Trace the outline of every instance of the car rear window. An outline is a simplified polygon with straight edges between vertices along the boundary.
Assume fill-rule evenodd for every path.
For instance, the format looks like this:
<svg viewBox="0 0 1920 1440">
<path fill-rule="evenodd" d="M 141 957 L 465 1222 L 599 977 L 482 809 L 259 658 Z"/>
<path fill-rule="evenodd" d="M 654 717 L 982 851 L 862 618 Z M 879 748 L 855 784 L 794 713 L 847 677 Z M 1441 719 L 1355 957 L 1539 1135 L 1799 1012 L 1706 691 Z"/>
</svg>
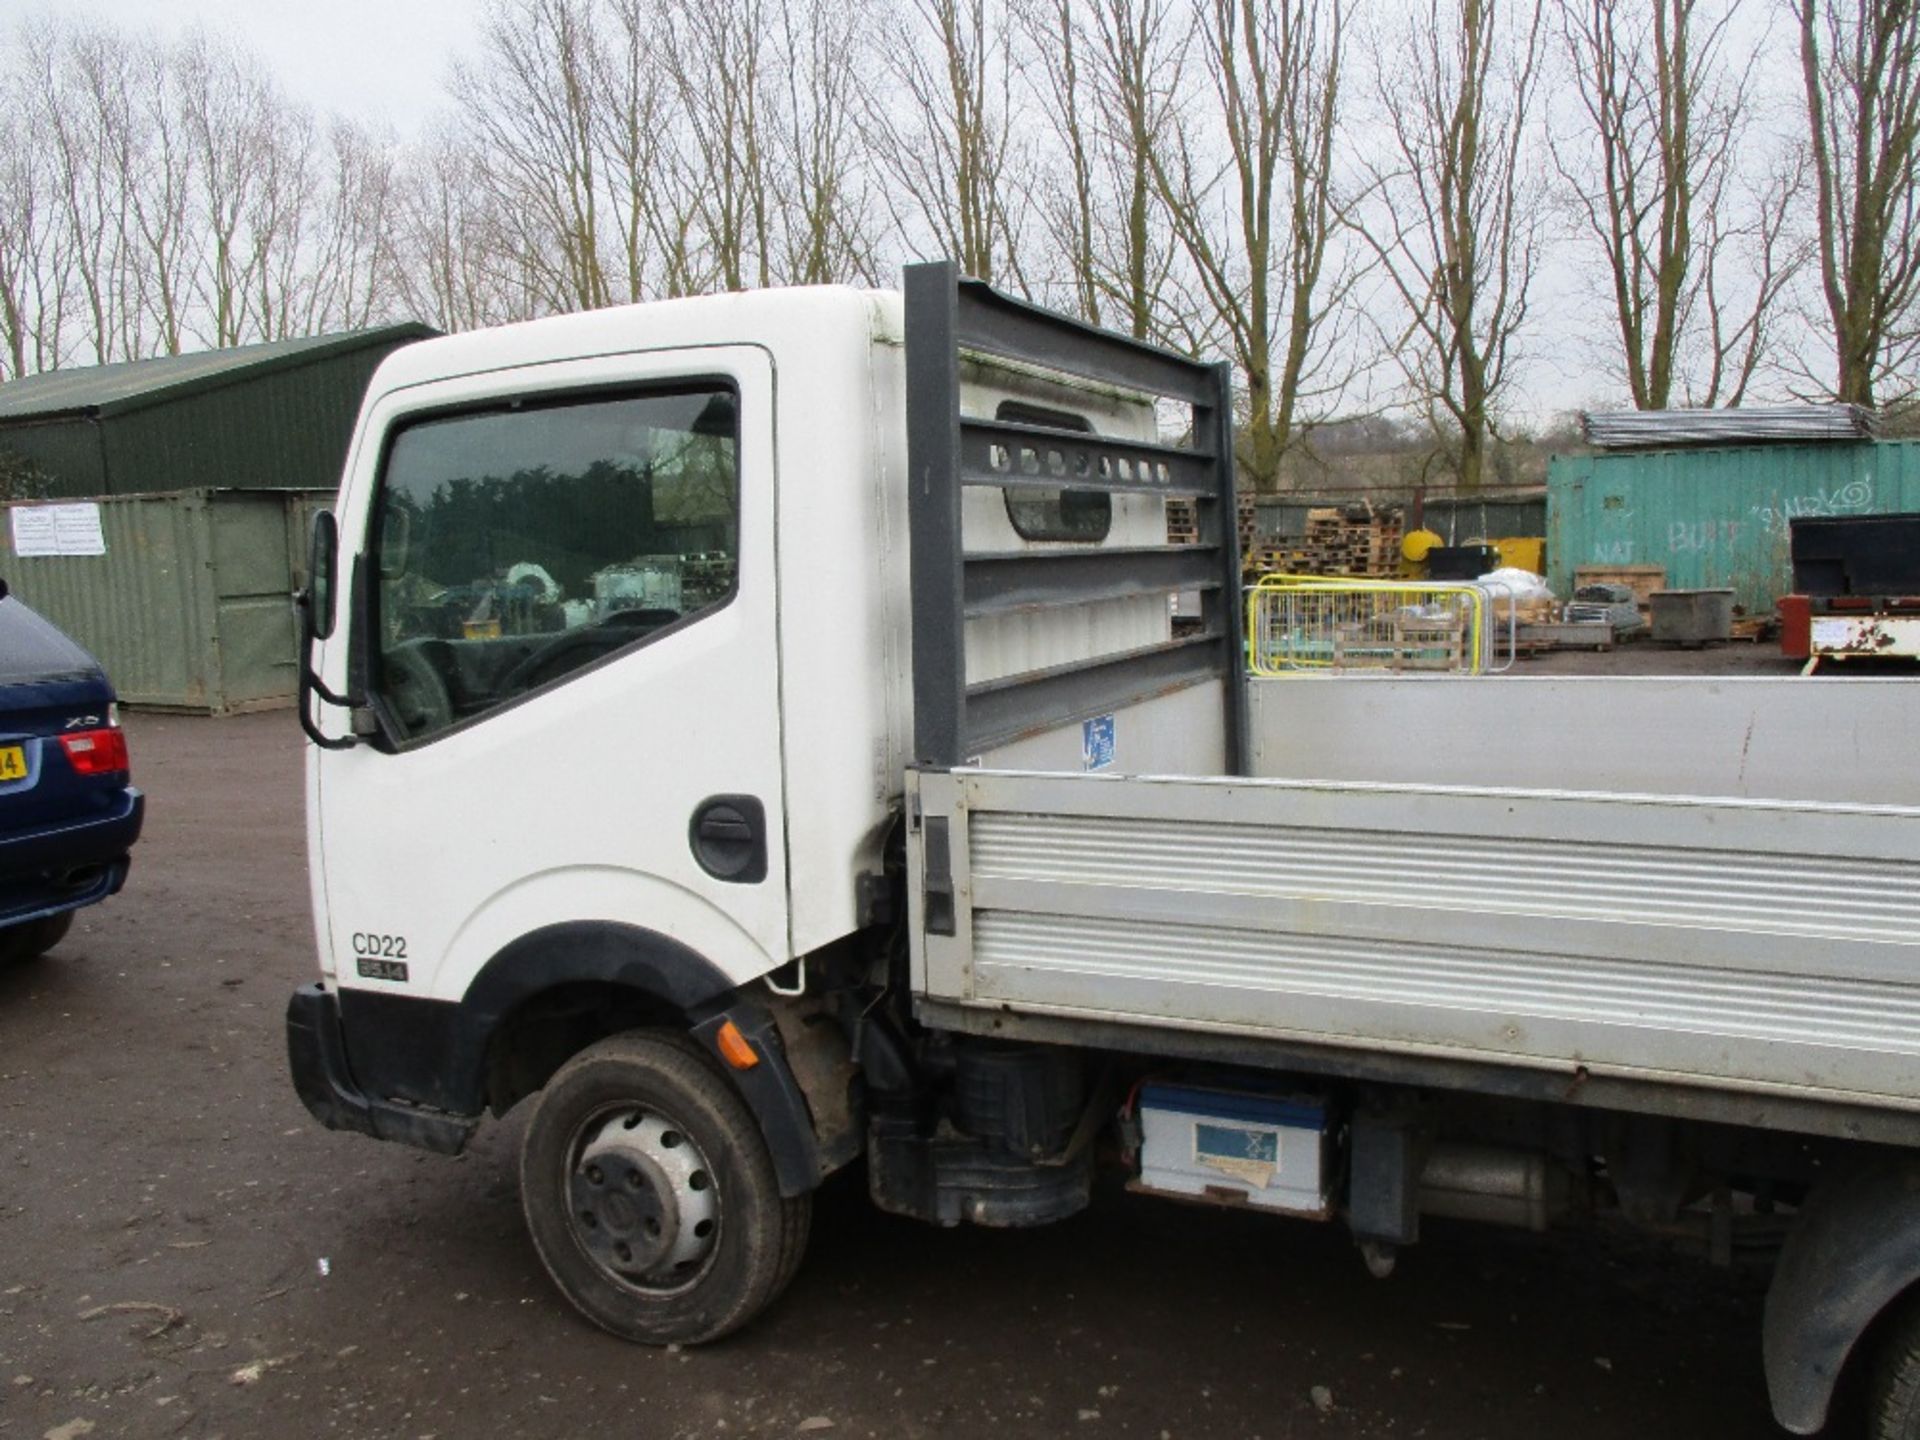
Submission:
<svg viewBox="0 0 1920 1440">
<path fill-rule="evenodd" d="M 70 678 L 96 673 L 100 667 L 90 654 L 22 602 L 12 597 L 0 597 L 0 685 Z"/>
</svg>

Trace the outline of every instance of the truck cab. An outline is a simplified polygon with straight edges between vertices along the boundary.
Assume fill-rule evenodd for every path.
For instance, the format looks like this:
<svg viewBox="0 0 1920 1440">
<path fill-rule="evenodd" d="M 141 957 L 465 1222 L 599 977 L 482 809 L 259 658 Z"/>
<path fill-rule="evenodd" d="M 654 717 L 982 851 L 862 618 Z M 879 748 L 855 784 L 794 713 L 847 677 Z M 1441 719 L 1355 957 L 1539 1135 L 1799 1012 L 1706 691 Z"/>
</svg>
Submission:
<svg viewBox="0 0 1920 1440">
<path fill-rule="evenodd" d="M 419 343 L 391 355 L 370 383 L 334 514 L 316 529 L 307 688 L 309 848 L 321 978 L 293 998 L 288 1028 L 297 1089 L 323 1122 L 450 1152 L 460 1149 L 484 1112 L 503 1113 L 606 1037 L 651 1030 L 720 1063 L 762 1130 L 780 1194 L 795 1203 L 864 1142 L 851 1027 L 832 1020 L 821 977 L 884 970 L 896 959 L 904 777 L 914 758 L 914 645 L 934 648 L 912 605 L 904 303 L 900 293 L 818 288 L 691 299 L 575 315 Z M 1121 563 L 1165 548 L 1167 475 L 1154 396 L 1146 387 L 1078 382 L 1042 362 L 953 349 L 941 401 L 999 434 L 987 462 L 1020 483 L 955 493 L 953 521 L 976 554 L 999 560 L 1004 593 L 950 636 L 980 686 L 1008 690 L 1023 676 L 1066 676 L 1115 656 L 1192 650 L 1172 637 L 1169 580 L 1032 595 L 1022 559 Z M 1224 760 L 1217 693 L 1193 729 L 1174 700 L 1154 746 L 1162 767 L 1207 772 Z M 1225 583 L 1217 532 L 1206 584 Z M 1062 745 L 1030 723 L 1036 757 Z M 1229 657 L 1216 627 L 1210 667 Z M 1224 382 L 1191 366 L 1203 393 Z"/>
</svg>

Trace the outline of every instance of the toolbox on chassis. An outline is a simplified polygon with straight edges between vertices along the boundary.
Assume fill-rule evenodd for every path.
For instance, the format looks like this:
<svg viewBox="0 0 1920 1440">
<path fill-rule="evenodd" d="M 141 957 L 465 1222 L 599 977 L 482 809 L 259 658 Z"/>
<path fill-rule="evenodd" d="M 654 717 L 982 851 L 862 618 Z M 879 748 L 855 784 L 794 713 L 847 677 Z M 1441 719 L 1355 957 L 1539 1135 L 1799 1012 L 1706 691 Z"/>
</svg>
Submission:
<svg viewBox="0 0 1920 1440">
<path fill-rule="evenodd" d="M 1901 682 L 1361 679 L 1246 682 L 1240 640 L 1229 373 L 1040 311 L 934 265 L 909 268 L 902 294 L 813 289 L 666 302 L 423 342 L 390 356 L 370 386 L 334 515 L 315 525 L 303 700 L 311 871 L 322 971 L 287 1013 L 293 1082 L 323 1123 L 452 1153 L 488 1114 L 528 1101 L 521 1193 L 534 1247 L 568 1301 L 611 1332 L 651 1342 L 717 1339 L 771 1304 L 799 1264 L 819 1180 L 861 1156 L 877 1205 L 939 1223 L 1044 1224 L 1089 1204 L 1096 1157 L 1124 1166 L 1134 1189 L 1344 1223 L 1381 1275 L 1435 1214 L 1540 1228 L 1624 1219 L 1691 1240 L 1710 1259 L 1773 1259 L 1763 1347 L 1776 1416 L 1799 1434 L 1821 1427 L 1844 1375 L 1861 1374 L 1879 1440 L 1920 1440 L 1920 800 L 1912 767 L 1920 722 Z M 1198 538 L 1169 543 L 1165 504 L 1193 501 Z M 1197 630 L 1174 633 L 1172 596 L 1199 597 Z"/>
</svg>

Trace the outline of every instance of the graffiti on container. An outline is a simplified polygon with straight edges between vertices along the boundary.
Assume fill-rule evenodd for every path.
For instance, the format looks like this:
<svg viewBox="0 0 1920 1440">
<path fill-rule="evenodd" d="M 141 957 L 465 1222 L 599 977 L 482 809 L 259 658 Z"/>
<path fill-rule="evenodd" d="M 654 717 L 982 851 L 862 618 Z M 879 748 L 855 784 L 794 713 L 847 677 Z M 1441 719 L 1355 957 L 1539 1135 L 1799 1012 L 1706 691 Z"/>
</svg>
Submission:
<svg viewBox="0 0 1920 1440">
<path fill-rule="evenodd" d="M 1634 543 L 1630 538 L 1610 541 L 1596 541 L 1592 547 L 1591 563 L 1598 565 L 1621 565 L 1634 563 Z"/>
<path fill-rule="evenodd" d="M 1785 532 L 1791 519 L 1862 513 L 1871 510 L 1874 498 L 1872 481 L 1858 479 L 1831 490 L 1822 489 L 1803 495 L 1783 498 L 1777 506 L 1755 506 L 1750 512 L 1755 520 L 1771 533 Z"/>
<path fill-rule="evenodd" d="M 1675 554 L 1707 552 L 1723 546 L 1731 548 L 1736 544 L 1744 521 L 1707 519 L 1699 521 L 1676 521 L 1670 524 L 1668 536 L 1669 552 Z"/>
</svg>

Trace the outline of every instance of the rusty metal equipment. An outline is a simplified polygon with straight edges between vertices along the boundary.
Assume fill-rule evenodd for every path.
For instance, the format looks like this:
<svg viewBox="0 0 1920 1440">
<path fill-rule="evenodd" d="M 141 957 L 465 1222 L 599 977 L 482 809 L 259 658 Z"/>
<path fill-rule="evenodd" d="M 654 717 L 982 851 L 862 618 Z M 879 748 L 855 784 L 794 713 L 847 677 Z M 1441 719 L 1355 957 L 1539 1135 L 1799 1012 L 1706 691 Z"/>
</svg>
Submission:
<svg viewBox="0 0 1920 1440">
<path fill-rule="evenodd" d="M 1807 660 L 1806 673 L 1812 673 L 1824 660 L 1920 658 L 1920 513 L 1890 515 L 1798 518 L 1791 522 L 1790 537 L 1795 593 L 1781 600 L 1783 654 Z"/>
</svg>

